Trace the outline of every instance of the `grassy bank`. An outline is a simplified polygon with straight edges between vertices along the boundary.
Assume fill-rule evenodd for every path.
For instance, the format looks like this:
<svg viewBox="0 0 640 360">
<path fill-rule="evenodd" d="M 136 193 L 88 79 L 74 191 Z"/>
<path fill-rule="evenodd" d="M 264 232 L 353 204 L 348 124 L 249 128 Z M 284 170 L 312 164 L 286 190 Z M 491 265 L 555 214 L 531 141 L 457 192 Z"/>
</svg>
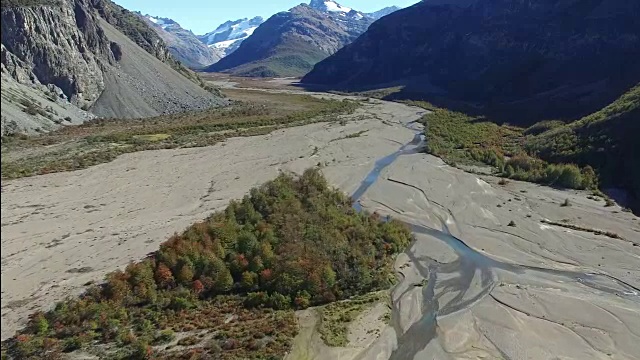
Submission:
<svg viewBox="0 0 640 360">
<path fill-rule="evenodd" d="M 277 129 L 323 121 L 336 121 L 338 116 L 351 113 L 360 105 L 356 102 L 320 99 L 305 95 L 270 94 L 237 90 L 231 90 L 228 95 L 233 99 L 238 99 L 232 106 L 196 112 L 162 116 L 143 119 L 108 119 L 91 121 L 82 125 L 66 127 L 51 133 L 33 137 L 15 136 L 2 138 L 2 178 L 16 178 L 48 173 L 81 169 L 113 160 L 122 154 L 146 150 L 209 146 L 231 137 L 262 135 Z"/>
<path fill-rule="evenodd" d="M 579 159 L 568 157 L 560 158 L 553 156 L 553 151 L 547 154 L 534 150 L 532 145 L 540 142 L 543 138 L 548 137 L 548 133 L 567 126 L 563 123 L 553 121 L 539 123 L 529 128 L 521 128 L 504 124 L 500 125 L 483 116 L 473 115 L 439 108 L 427 103 L 416 102 L 413 104 L 432 110 L 421 120 L 425 126 L 425 134 L 427 141 L 426 151 L 440 157 L 451 165 L 487 165 L 492 167 L 494 174 L 508 178 L 573 189 L 598 189 L 599 177 L 594 168 L 602 169 L 587 158 Z M 578 143 L 572 144 L 574 153 L 588 152 L 588 147 L 583 147 Z"/>
<path fill-rule="evenodd" d="M 104 284 L 90 287 L 80 298 L 61 301 L 50 312 L 33 314 L 26 328 L 11 339 L 3 343 L 5 354 L 14 359 L 59 358 L 63 353 L 90 354 L 103 358 L 123 359 L 127 358 L 198 359 L 202 353 L 221 359 L 279 359 L 289 350 L 297 330 L 293 310 L 330 303 L 390 287 L 393 258 L 409 244 L 412 235 L 405 226 L 395 221 L 383 222 L 365 213 L 356 213 L 349 198 L 339 191 L 330 188 L 318 169 L 310 169 L 298 178 L 283 175 L 253 190 L 240 201 L 234 201 L 225 209 L 173 236 L 145 259 L 107 275 Z M 370 296 L 348 304 L 365 305 Z"/>
<path fill-rule="evenodd" d="M 327 305 L 320 310 L 321 318 L 320 326 L 318 330 L 322 338 L 327 345 L 335 347 L 348 346 L 349 325 L 359 317 L 363 312 L 381 302 L 385 301 L 389 296 L 388 292 L 382 291 L 354 297 L 351 299 L 333 303 Z"/>
</svg>

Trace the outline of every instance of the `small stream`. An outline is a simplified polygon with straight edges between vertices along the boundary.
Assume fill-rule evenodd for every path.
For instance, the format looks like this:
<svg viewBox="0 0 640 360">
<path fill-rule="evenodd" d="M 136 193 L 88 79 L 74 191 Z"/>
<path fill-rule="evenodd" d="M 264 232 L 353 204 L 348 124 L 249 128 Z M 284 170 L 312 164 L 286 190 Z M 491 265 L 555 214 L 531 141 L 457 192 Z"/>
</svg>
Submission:
<svg viewBox="0 0 640 360">
<path fill-rule="evenodd" d="M 399 324 L 400 301 L 394 301 L 393 308 L 392 323 L 398 337 L 397 349 L 392 353 L 390 359 L 395 360 L 405 360 L 414 359 L 437 335 L 438 319 L 469 308 L 489 295 L 498 282 L 499 274 L 505 271 L 514 274 L 534 273 L 561 282 L 573 281 L 601 292 L 629 299 L 640 303 L 640 290 L 620 280 L 604 274 L 574 272 L 532 267 L 498 261 L 471 248 L 462 240 L 450 234 L 445 221 L 441 219 L 443 231 L 414 224 L 406 223 L 414 233 L 430 236 L 443 242 L 455 252 L 457 259 L 453 262 L 442 264 L 428 258 L 417 258 L 412 250 L 416 240 L 405 252 L 422 277 L 428 280 L 427 286 L 422 286 L 422 317 L 404 332 Z M 383 170 L 392 164 L 402 155 L 419 153 L 424 145 L 424 138 L 415 122 L 404 126 L 414 131 L 415 135 L 414 139 L 401 147 L 395 152 L 376 161 L 373 169 L 366 176 L 352 195 L 353 207 L 359 212 L 363 210 L 360 200 L 370 187 L 377 182 Z M 414 287 L 410 286 L 398 299 L 402 299 L 406 292 L 412 291 Z M 447 300 L 442 300 L 445 294 L 453 296 Z"/>
</svg>

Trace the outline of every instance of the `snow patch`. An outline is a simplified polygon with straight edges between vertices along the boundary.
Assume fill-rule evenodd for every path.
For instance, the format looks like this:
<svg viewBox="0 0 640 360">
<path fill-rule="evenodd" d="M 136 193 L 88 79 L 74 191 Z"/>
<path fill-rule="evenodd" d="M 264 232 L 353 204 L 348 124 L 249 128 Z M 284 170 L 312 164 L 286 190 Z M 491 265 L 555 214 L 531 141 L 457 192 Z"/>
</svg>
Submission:
<svg viewBox="0 0 640 360">
<path fill-rule="evenodd" d="M 210 47 L 218 49 L 223 49 L 223 50 L 228 48 L 237 41 L 242 41 L 238 39 L 234 39 L 234 40 L 221 41 L 221 42 L 214 43 L 208 46 Z"/>
<path fill-rule="evenodd" d="M 333 1 L 325 1 L 324 4 L 327 11 L 334 12 L 341 12 L 346 13 L 351 11 L 351 8 L 345 7 Z"/>
</svg>

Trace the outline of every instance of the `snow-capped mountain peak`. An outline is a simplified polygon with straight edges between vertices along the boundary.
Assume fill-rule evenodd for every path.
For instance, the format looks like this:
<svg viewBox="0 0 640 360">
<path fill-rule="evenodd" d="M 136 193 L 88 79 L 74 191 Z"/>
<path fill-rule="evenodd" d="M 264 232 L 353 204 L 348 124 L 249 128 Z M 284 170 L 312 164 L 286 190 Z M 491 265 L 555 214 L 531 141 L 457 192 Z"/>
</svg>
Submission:
<svg viewBox="0 0 640 360">
<path fill-rule="evenodd" d="M 313 8 L 318 10 L 330 12 L 334 12 L 349 13 L 352 9 L 341 5 L 336 2 L 332 0 L 311 0 L 310 5 Z"/>
<path fill-rule="evenodd" d="M 233 21 L 228 21 L 220 25 L 213 31 L 203 35 L 198 36 L 198 39 L 210 47 L 222 50 L 225 56 L 229 54 L 235 50 L 243 40 L 250 36 L 256 30 L 258 26 L 264 22 L 263 18 L 258 16 L 251 19 L 246 18 Z"/>
<path fill-rule="evenodd" d="M 151 22 L 165 29 L 170 26 L 174 25 L 178 25 L 177 24 L 174 20 L 168 18 L 156 17 L 153 16 L 148 14 L 142 15 L 142 14 L 138 12 L 139 15 L 147 19 Z"/>
</svg>

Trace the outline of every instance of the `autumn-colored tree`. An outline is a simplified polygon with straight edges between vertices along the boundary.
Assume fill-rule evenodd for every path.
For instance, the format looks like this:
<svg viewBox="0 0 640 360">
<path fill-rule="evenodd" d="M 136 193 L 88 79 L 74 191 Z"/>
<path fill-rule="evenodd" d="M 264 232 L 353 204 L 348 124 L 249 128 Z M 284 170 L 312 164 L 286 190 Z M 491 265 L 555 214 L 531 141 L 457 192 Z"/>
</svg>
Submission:
<svg viewBox="0 0 640 360">
<path fill-rule="evenodd" d="M 165 265 L 164 263 L 160 263 L 157 268 L 155 274 L 155 280 L 159 288 L 168 288 L 174 282 L 174 278 L 170 268 Z"/>
<path fill-rule="evenodd" d="M 146 260 L 138 263 L 132 263 L 128 265 L 125 271 L 128 275 L 128 282 L 133 290 L 133 294 L 135 297 L 134 302 L 143 302 L 150 303 L 154 302 L 157 296 L 156 291 L 157 285 L 154 279 L 153 264 L 152 260 Z"/>
<path fill-rule="evenodd" d="M 104 288 L 104 295 L 109 299 L 114 301 L 119 302 L 123 301 L 129 293 L 130 291 L 129 285 L 127 281 L 127 276 L 122 271 L 118 270 L 107 276 L 107 281 Z"/>
<path fill-rule="evenodd" d="M 199 280 L 195 280 L 194 282 L 193 280 L 192 288 L 194 292 L 194 293 L 199 294 L 204 290 L 204 286 L 203 283 Z"/>
<path fill-rule="evenodd" d="M 273 271 L 270 269 L 265 269 L 260 272 L 260 279 L 261 285 L 263 285 L 267 283 L 272 279 L 273 275 Z"/>
</svg>

